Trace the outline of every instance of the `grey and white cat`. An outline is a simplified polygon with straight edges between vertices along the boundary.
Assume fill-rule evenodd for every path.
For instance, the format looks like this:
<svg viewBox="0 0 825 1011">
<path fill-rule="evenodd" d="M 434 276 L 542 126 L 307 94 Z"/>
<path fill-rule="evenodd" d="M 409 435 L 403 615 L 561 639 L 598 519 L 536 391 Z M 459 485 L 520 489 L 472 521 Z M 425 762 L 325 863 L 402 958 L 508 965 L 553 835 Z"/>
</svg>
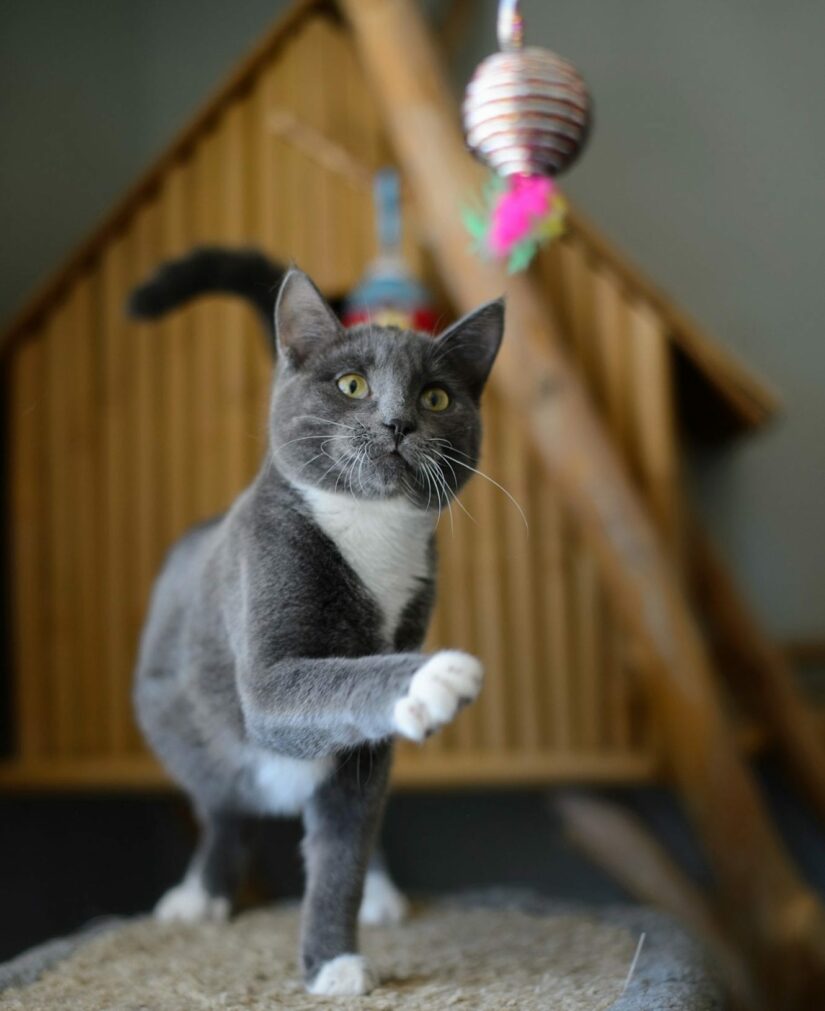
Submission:
<svg viewBox="0 0 825 1011">
<path fill-rule="evenodd" d="M 476 696 L 483 680 L 480 662 L 465 653 L 447 650 L 428 656 L 420 652 L 434 596 L 435 560 L 433 533 L 438 512 L 476 467 L 481 438 L 479 400 L 503 334 L 503 303 L 492 301 L 434 338 L 392 327 L 358 326 L 346 331 L 305 273 L 292 269 L 282 282 L 274 315 L 279 363 L 271 403 L 268 450 L 259 473 L 224 516 L 193 529 L 172 548 L 155 586 L 137 665 L 135 699 L 142 732 L 176 781 L 188 792 L 203 829 L 185 880 L 162 899 L 157 912 L 164 918 L 225 917 L 242 868 L 244 823 L 252 816 L 303 814 L 306 881 L 302 918 L 301 961 L 307 987 L 317 994 L 363 994 L 376 982 L 357 948 L 357 914 L 383 806 L 395 735 L 421 742 Z M 201 291 L 219 288 L 246 293 L 246 281 L 231 285 L 225 275 L 244 271 L 243 255 L 209 250 L 166 268 L 133 295 L 133 314 L 153 316 Z M 259 283 L 256 297 L 262 304 L 273 295 Z"/>
</svg>

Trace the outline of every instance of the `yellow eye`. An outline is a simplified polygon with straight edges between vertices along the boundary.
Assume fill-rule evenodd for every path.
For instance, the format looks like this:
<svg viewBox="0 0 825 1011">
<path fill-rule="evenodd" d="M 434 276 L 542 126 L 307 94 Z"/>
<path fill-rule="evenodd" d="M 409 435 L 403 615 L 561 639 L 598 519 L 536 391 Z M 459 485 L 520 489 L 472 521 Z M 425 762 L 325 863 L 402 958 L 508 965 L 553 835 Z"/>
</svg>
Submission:
<svg viewBox="0 0 825 1011">
<path fill-rule="evenodd" d="M 446 390 L 440 387 L 434 386 L 429 386 L 423 391 L 420 398 L 421 403 L 425 408 L 434 412 L 440 412 L 445 410 L 450 404 L 450 397 Z"/>
<path fill-rule="evenodd" d="M 355 399 L 363 399 L 369 394 L 369 386 L 364 376 L 356 373 L 349 373 L 342 376 L 337 379 L 337 387 L 345 396 Z"/>
</svg>

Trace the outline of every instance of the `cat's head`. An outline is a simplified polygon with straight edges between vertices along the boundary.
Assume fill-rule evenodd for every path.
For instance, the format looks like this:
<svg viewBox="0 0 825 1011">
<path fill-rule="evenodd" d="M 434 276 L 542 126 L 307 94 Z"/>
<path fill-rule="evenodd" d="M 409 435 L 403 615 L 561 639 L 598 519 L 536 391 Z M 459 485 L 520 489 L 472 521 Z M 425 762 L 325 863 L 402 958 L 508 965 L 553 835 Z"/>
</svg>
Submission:
<svg viewBox="0 0 825 1011">
<path fill-rule="evenodd" d="M 291 481 L 369 499 L 404 497 L 417 506 L 437 510 L 468 480 L 477 464 L 481 440 L 480 397 L 503 336 L 503 300 L 488 303 L 451 326 L 437 338 L 392 327 L 361 325 L 345 330 L 307 275 L 292 269 L 283 282 L 275 310 L 279 364 L 270 417 L 271 450 L 279 468 Z"/>
</svg>

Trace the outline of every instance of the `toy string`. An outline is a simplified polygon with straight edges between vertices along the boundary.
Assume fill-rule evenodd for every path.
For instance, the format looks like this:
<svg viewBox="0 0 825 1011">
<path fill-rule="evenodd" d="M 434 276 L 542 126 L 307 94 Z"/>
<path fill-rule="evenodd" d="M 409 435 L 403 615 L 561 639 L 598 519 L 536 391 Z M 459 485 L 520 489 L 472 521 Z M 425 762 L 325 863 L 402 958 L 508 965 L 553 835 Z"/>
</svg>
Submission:
<svg viewBox="0 0 825 1011">
<path fill-rule="evenodd" d="M 497 21 L 497 35 L 499 46 L 502 51 L 514 51 L 519 50 L 523 47 L 524 21 L 520 6 L 520 0 L 500 0 Z"/>
</svg>

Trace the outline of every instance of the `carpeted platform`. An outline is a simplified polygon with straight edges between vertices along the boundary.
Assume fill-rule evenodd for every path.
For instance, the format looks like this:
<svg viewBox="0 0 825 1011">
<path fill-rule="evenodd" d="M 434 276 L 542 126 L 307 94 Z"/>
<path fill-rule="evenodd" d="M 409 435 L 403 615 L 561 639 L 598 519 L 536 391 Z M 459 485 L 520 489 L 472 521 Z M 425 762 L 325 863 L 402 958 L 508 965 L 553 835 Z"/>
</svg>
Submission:
<svg viewBox="0 0 825 1011">
<path fill-rule="evenodd" d="M 305 994 L 296 970 L 298 907 L 290 904 L 244 913 L 227 925 L 163 926 L 146 919 L 100 925 L 88 933 L 38 948 L 0 968 L 0 1011 L 186 1011 L 222 1009 L 310 1009 L 335 1006 L 388 1011 L 436 1011 L 442 1009 L 545 1011 L 712 1011 L 723 1006 L 694 946 L 677 930 L 656 915 L 634 909 L 597 914 L 559 908 L 539 898 L 489 893 L 484 896 L 427 904 L 401 927 L 364 929 L 361 944 L 383 982 L 371 995 L 360 998 L 316 998 Z M 642 930 L 647 938 L 627 988 L 626 981 Z"/>
</svg>

